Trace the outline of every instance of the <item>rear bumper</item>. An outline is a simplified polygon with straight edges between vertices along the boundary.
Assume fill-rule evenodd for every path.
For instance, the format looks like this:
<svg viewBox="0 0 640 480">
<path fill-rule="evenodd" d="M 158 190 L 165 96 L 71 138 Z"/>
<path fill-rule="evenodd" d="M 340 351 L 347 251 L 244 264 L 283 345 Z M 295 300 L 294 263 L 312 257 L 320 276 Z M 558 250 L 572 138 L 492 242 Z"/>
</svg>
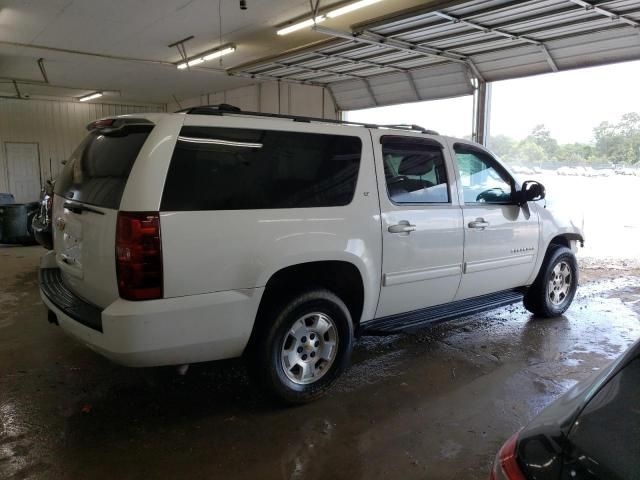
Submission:
<svg viewBox="0 0 640 480">
<path fill-rule="evenodd" d="M 80 314 L 65 307 L 64 302 L 41 286 L 41 296 L 43 301 L 56 316 L 60 327 L 68 334 L 95 351 L 119 364 L 135 367 L 178 365 L 236 357 L 241 355 L 249 339 L 263 288 L 238 290 L 158 300 L 134 302 L 118 299 L 99 313 L 102 331 L 88 326 L 86 318 L 77 318 Z"/>
</svg>

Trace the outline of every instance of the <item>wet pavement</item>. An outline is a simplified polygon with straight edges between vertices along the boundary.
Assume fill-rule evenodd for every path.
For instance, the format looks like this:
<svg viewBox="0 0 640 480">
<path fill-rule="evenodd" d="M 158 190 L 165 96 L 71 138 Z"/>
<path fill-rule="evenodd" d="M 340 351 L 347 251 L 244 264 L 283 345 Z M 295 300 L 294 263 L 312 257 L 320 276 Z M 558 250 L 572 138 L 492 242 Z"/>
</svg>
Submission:
<svg viewBox="0 0 640 480">
<path fill-rule="evenodd" d="M 192 366 L 185 378 L 177 376 L 172 368 L 132 369 L 116 366 L 73 341 L 46 321 L 46 311 L 38 297 L 36 271 L 40 247 L 0 248 L 0 478 L 139 479 L 159 478 L 322 479 L 442 478 L 486 479 L 493 456 L 503 441 L 570 386 L 600 370 L 640 336 L 640 271 L 613 270 L 597 275 L 591 271 L 576 300 L 565 316 L 549 320 L 534 319 L 520 306 L 509 307 L 427 329 L 416 334 L 363 338 L 355 348 L 353 366 L 327 397 L 313 404 L 288 410 L 273 404 L 249 383 L 243 364 L 239 360 Z"/>
</svg>

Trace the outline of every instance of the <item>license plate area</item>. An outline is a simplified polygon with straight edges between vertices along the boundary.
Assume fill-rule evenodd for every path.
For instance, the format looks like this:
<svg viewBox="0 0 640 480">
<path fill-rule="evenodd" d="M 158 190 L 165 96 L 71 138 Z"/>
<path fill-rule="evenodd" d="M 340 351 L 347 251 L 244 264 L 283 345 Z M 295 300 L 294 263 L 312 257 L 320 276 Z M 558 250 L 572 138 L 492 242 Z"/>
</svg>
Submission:
<svg viewBox="0 0 640 480">
<path fill-rule="evenodd" d="M 60 231 L 61 249 L 57 256 L 59 266 L 64 271 L 70 274 L 78 277 L 82 276 L 82 264 L 83 260 L 82 251 L 83 226 L 81 221 L 77 218 L 77 215 L 65 210 L 65 215 L 55 224 Z"/>
</svg>

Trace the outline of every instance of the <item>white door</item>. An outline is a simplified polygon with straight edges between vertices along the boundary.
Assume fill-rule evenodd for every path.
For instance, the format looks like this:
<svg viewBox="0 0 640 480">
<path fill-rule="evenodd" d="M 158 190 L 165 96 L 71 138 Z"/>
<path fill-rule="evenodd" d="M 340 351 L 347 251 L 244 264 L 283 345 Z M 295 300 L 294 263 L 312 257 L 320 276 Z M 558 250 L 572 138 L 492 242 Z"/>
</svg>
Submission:
<svg viewBox="0 0 640 480">
<path fill-rule="evenodd" d="M 14 143 L 6 142 L 6 152 L 9 187 L 9 193 L 13 194 L 17 203 L 24 203 L 39 200 L 41 186 L 40 181 L 40 167 L 38 147 L 38 143 Z"/>
<path fill-rule="evenodd" d="M 476 146 L 457 142 L 453 147 L 460 178 L 459 193 L 464 202 L 463 208 L 465 237 L 464 244 L 464 268 L 460 287 L 456 296 L 456 301 L 525 285 L 533 271 L 537 256 L 539 230 L 538 217 L 534 209 L 530 209 L 528 204 L 518 205 L 512 199 L 517 184 L 503 166 L 487 152 Z"/>
<path fill-rule="evenodd" d="M 433 138 L 421 134 L 387 135 L 380 131 L 372 131 L 374 145 L 382 145 L 376 151 L 376 169 L 378 180 L 382 222 L 383 253 L 382 270 L 382 285 L 376 318 L 402 313 L 449 302 L 453 299 L 458 288 L 461 276 L 463 255 L 463 238 L 462 215 L 457 192 L 452 187 L 453 165 L 446 147 Z"/>
</svg>

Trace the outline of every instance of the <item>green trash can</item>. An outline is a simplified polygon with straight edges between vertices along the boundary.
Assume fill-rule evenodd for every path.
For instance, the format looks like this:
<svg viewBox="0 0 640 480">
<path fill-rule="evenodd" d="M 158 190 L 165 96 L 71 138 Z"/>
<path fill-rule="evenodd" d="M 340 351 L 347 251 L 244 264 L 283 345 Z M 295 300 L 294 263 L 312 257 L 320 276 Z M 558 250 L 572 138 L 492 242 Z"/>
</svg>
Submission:
<svg viewBox="0 0 640 480">
<path fill-rule="evenodd" d="M 23 244 L 28 245 L 37 243 L 34 236 L 31 223 L 34 215 L 38 212 L 39 202 L 31 202 L 24 204 L 10 204 L 0 205 L 0 244 Z"/>
</svg>

